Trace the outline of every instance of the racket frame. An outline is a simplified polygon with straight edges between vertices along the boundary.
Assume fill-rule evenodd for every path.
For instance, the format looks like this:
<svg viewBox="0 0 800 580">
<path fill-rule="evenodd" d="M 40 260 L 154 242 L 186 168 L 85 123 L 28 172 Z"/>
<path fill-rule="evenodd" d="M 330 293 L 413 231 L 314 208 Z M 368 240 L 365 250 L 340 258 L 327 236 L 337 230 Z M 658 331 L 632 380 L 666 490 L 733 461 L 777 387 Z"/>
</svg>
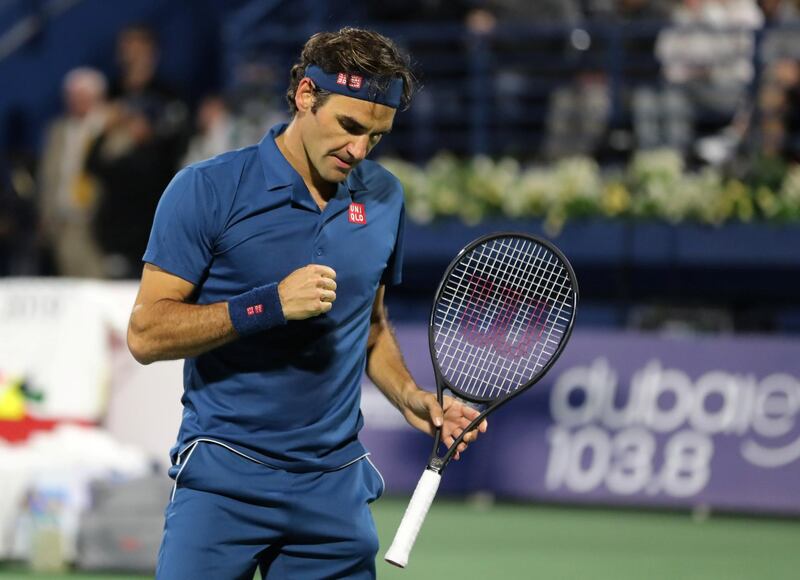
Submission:
<svg viewBox="0 0 800 580">
<path fill-rule="evenodd" d="M 534 385 L 546 374 L 559 357 L 571 335 L 576 317 L 579 298 L 579 290 L 576 276 L 572 265 L 563 253 L 551 242 L 535 235 L 517 232 L 495 232 L 477 238 L 464 247 L 452 260 L 445 271 L 437 288 L 430 315 L 428 329 L 429 348 L 437 387 L 437 397 L 439 404 L 443 408 L 444 390 L 448 389 L 467 402 L 487 405 L 485 409 L 473 420 L 469 424 L 455 440 L 443 456 L 438 455 L 441 438 L 442 426 L 435 429 L 433 449 L 429 458 L 427 468 L 437 473 L 442 473 L 466 435 L 484 420 L 486 416 Z M 532 379 L 510 393 L 495 399 L 468 395 L 453 387 L 442 375 L 434 347 L 434 324 L 437 303 L 445 285 L 451 274 L 465 255 L 476 247 L 494 239 L 506 237 L 523 238 L 545 247 L 559 258 L 566 269 L 572 285 L 573 293 L 572 316 L 555 352 Z"/>
</svg>

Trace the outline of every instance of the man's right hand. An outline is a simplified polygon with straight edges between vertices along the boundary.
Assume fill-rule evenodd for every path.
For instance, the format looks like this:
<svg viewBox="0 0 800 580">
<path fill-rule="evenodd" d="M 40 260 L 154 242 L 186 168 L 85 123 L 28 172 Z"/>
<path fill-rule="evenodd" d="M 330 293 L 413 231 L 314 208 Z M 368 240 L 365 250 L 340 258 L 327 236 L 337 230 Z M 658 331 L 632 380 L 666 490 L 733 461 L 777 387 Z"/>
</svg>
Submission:
<svg viewBox="0 0 800 580">
<path fill-rule="evenodd" d="M 330 310 L 336 297 L 336 272 L 326 265 L 312 264 L 296 270 L 282 280 L 278 286 L 278 291 L 285 320 L 301 320 L 317 316 Z"/>
</svg>

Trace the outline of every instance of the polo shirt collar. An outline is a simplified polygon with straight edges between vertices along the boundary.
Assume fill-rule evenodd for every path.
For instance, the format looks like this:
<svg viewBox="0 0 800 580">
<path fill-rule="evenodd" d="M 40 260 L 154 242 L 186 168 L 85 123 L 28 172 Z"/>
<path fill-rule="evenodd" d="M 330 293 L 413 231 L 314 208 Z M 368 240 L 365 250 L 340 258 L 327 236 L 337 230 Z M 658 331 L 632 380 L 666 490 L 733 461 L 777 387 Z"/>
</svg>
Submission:
<svg viewBox="0 0 800 580">
<path fill-rule="evenodd" d="M 275 138 L 279 136 L 287 127 L 289 123 L 280 123 L 271 128 L 258 145 L 259 156 L 266 183 L 266 189 L 270 191 L 285 187 L 292 187 L 292 202 L 317 212 L 319 210 L 312 199 L 301 177 L 284 156 L 275 142 Z M 366 186 L 355 171 L 351 171 L 345 181 L 338 186 L 335 196 L 330 200 L 329 204 L 335 201 L 342 203 L 351 201 L 357 192 L 367 190 Z"/>
<path fill-rule="evenodd" d="M 275 138 L 281 134 L 287 126 L 285 122 L 272 127 L 262 139 L 258 146 L 259 156 L 266 183 L 267 190 L 273 190 L 292 185 L 292 184 L 297 173 L 287 160 L 283 155 L 275 142 Z"/>
</svg>

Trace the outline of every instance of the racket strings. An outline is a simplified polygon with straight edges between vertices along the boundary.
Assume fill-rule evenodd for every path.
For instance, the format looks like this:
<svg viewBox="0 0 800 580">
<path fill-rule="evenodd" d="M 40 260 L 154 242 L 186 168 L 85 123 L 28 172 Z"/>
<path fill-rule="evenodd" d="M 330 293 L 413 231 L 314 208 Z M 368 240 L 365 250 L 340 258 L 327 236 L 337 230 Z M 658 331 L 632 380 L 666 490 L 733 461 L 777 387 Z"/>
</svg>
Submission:
<svg viewBox="0 0 800 580">
<path fill-rule="evenodd" d="M 493 310 L 498 310 L 502 313 L 501 326 L 506 326 L 508 317 L 513 312 L 513 308 L 508 308 L 503 302 L 508 293 L 506 292 L 487 300 L 484 295 L 479 296 L 477 308 L 473 305 L 467 307 L 473 310 L 481 310 L 480 316 L 484 321 L 489 321 Z M 539 325 L 542 325 L 541 314 L 545 312 L 543 301 L 546 297 L 541 293 L 535 293 L 537 301 L 523 304 L 522 316 L 513 324 L 511 340 L 515 341 L 520 331 L 524 326 L 520 322 L 526 319 L 531 309 L 540 313 L 535 322 Z M 512 280 L 513 270 L 509 269 L 502 274 L 504 282 L 514 282 L 519 288 L 520 276 L 515 276 Z M 465 298 L 469 295 L 462 293 L 450 283 L 445 297 L 459 296 Z M 534 261 L 525 260 L 526 269 L 525 274 L 529 274 L 532 267 L 537 266 L 541 257 L 541 250 Z M 497 275 L 496 268 L 488 270 L 484 267 L 480 269 L 483 274 Z M 467 264 L 474 266 L 477 262 L 480 268 L 480 263 L 470 256 Z M 530 282 L 536 282 L 535 278 L 530 278 L 528 285 L 524 288 L 524 292 L 530 292 Z M 473 291 L 472 297 L 474 302 L 475 295 Z M 486 254 L 481 252 L 483 258 Z M 460 281 L 463 283 L 463 275 Z M 443 312 L 441 306 L 439 311 Z"/>
<path fill-rule="evenodd" d="M 494 320 L 496 324 L 494 328 L 486 333 L 490 340 L 480 341 L 474 340 L 474 336 L 467 336 L 467 341 L 476 346 L 486 346 L 494 342 L 499 353 L 506 354 L 507 348 L 503 348 L 502 337 L 504 329 L 504 318 L 508 318 L 508 314 L 517 309 L 519 304 L 515 299 L 511 305 L 507 303 L 508 298 L 515 290 L 509 291 L 498 291 L 495 297 L 481 304 L 481 317 L 487 322 Z M 520 267 L 519 263 L 512 264 L 512 268 L 503 269 L 502 255 L 498 253 L 498 248 L 509 252 L 508 257 L 515 258 L 519 248 L 519 240 L 512 249 L 503 244 L 497 248 L 482 248 L 479 255 L 481 259 L 477 263 L 488 267 L 478 267 L 482 276 L 494 276 L 498 281 L 498 288 L 508 288 L 510 284 L 516 286 L 519 290 L 519 276 L 515 275 L 514 267 Z M 475 378 L 483 387 L 479 393 L 473 393 L 482 397 L 487 395 L 486 390 L 491 380 L 495 388 L 507 381 L 511 367 L 498 368 L 501 361 L 496 358 L 490 358 L 491 353 L 489 349 L 483 348 L 477 356 L 468 362 L 477 367 L 478 373 Z M 458 387 L 464 388 L 463 379 L 465 375 L 463 373 Z M 522 328 L 520 323 L 516 329 Z M 524 321 L 526 317 L 519 317 Z M 523 346 L 518 344 L 517 348 Z"/>
<path fill-rule="evenodd" d="M 450 384 L 463 393 L 482 398 L 496 398 L 511 392 L 529 381 L 556 352 L 572 317 L 574 306 L 571 277 L 559 257 L 545 247 L 527 238 L 506 237 L 496 238 L 474 248 L 462 257 L 445 282 L 434 309 L 434 348 L 440 368 Z"/>
<path fill-rule="evenodd" d="M 467 358 L 456 362 L 451 380 L 462 390 L 471 391 L 479 397 L 499 395 L 528 380 L 531 375 L 530 363 L 532 358 L 517 359 L 514 365 L 514 358 L 509 359 L 507 349 L 499 348 L 493 353 L 491 348 L 487 348 L 487 341 L 476 342 L 472 339 L 473 346 L 469 346 L 470 338 L 467 334 L 467 344 L 460 341 L 450 344 L 452 363 L 459 356 Z M 551 355 L 555 348 L 548 348 L 553 341 L 553 329 L 552 327 L 540 349 L 534 348 L 530 354 L 537 357 L 535 365 L 542 365 L 547 361 L 542 359 Z M 515 336 L 512 340 L 518 339 L 520 327 L 515 325 L 512 332 Z M 473 388 L 466 383 L 466 378 L 472 378 Z M 480 390 L 475 390 L 475 385 L 481 386 Z M 496 354 L 503 355 L 497 359 Z M 537 336 L 542 334 L 538 331 Z"/>
<path fill-rule="evenodd" d="M 484 387 L 478 395 L 483 397 L 487 395 L 493 397 L 503 393 L 498 384 L 504 384 L 510 381 L 526 382 L 530 377 L 526 373 L 522 372 L 522 362 L 529 362 L 523 358 L 517 358 L 517 365 L 501 365 L 498 373 L 486 373 L 480 378 L 484 379 Z M 537 283 L 546 288 L 551 282 L 553 271 L 550 267 L 553 263 L 549 262 L 545 265 L 538 259 L 543 257 L 542 252 L 538 252 L 531 264 L 539 267 L 539 271 L 535 273 L 539 275 L 538 281 L 535 275 L 531 278 L 531 269 L 527 268 L 527 264 L 523 265 L 524 270 L 521 272 L 511 269 L 507 272 L 513 274 L 510 276 L 502 276 L 506 282 L 519 283 L 524 275 L 529 275 L 528 282 L 525 286 L 525 291 L 530 291 L 532 285 Z M 539 319 L 541 319 L 541 314 L 544 310 L 541 300 L 545 298 L 545 293 L 538 293 L 533 302 L 540 311 Z M 534 328 L 526 327 L 526 343 L 517 348 L 525 348 L 529 346 L 535 330 L 535 325 Z M 499 378 L 499 382 L 495 381 L 492 388 L 492 392 L 486 393 L 486 387 L 490 379 L 496 379 Z M 483 360 L 487 362 L 490 351 L 485 350 Z M 525 312 L 525 316 L 519 318 L 526 321 L 528 313 Z M 546 349 L 541 349 L 539 359 L 540 359 Z M 513 255 L 517 252 L 512 252 L 512 257 L 517 257 Z M 520 268 L 520 263 L 514 265 Z M 500 246 L 505 250 L 505 245 Z M 496 362 L 504 362 L 501 359 Z M 534 368 L 535 372 L 539 368 Z M 521 328 L 521 324 L 517 329 Z"/>
</svg>

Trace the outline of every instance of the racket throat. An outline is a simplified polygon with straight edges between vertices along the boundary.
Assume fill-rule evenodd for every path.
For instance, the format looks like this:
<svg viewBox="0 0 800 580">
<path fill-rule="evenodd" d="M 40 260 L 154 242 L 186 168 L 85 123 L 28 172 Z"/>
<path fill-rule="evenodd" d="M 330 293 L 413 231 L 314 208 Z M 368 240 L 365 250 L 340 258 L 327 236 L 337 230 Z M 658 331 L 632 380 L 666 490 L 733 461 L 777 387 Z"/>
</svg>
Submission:
<svg viewBox="0 0 800 580">
<path fill-rule="evenodd" d="M 443 459 L 439 457 L 434 457 L 430 459 L 427 469 L 439 474 L 443 471 L 445 464 Z"/>
<path fill-rule="evenodd" d="M 480 412 L 485 409 L 485 405 L 475 402 L 464 399 L 457 394 L 450 388 L 445 388 L 444 395 L 452 398 L 464 405 L 469 407 Z"/>
</svg>

